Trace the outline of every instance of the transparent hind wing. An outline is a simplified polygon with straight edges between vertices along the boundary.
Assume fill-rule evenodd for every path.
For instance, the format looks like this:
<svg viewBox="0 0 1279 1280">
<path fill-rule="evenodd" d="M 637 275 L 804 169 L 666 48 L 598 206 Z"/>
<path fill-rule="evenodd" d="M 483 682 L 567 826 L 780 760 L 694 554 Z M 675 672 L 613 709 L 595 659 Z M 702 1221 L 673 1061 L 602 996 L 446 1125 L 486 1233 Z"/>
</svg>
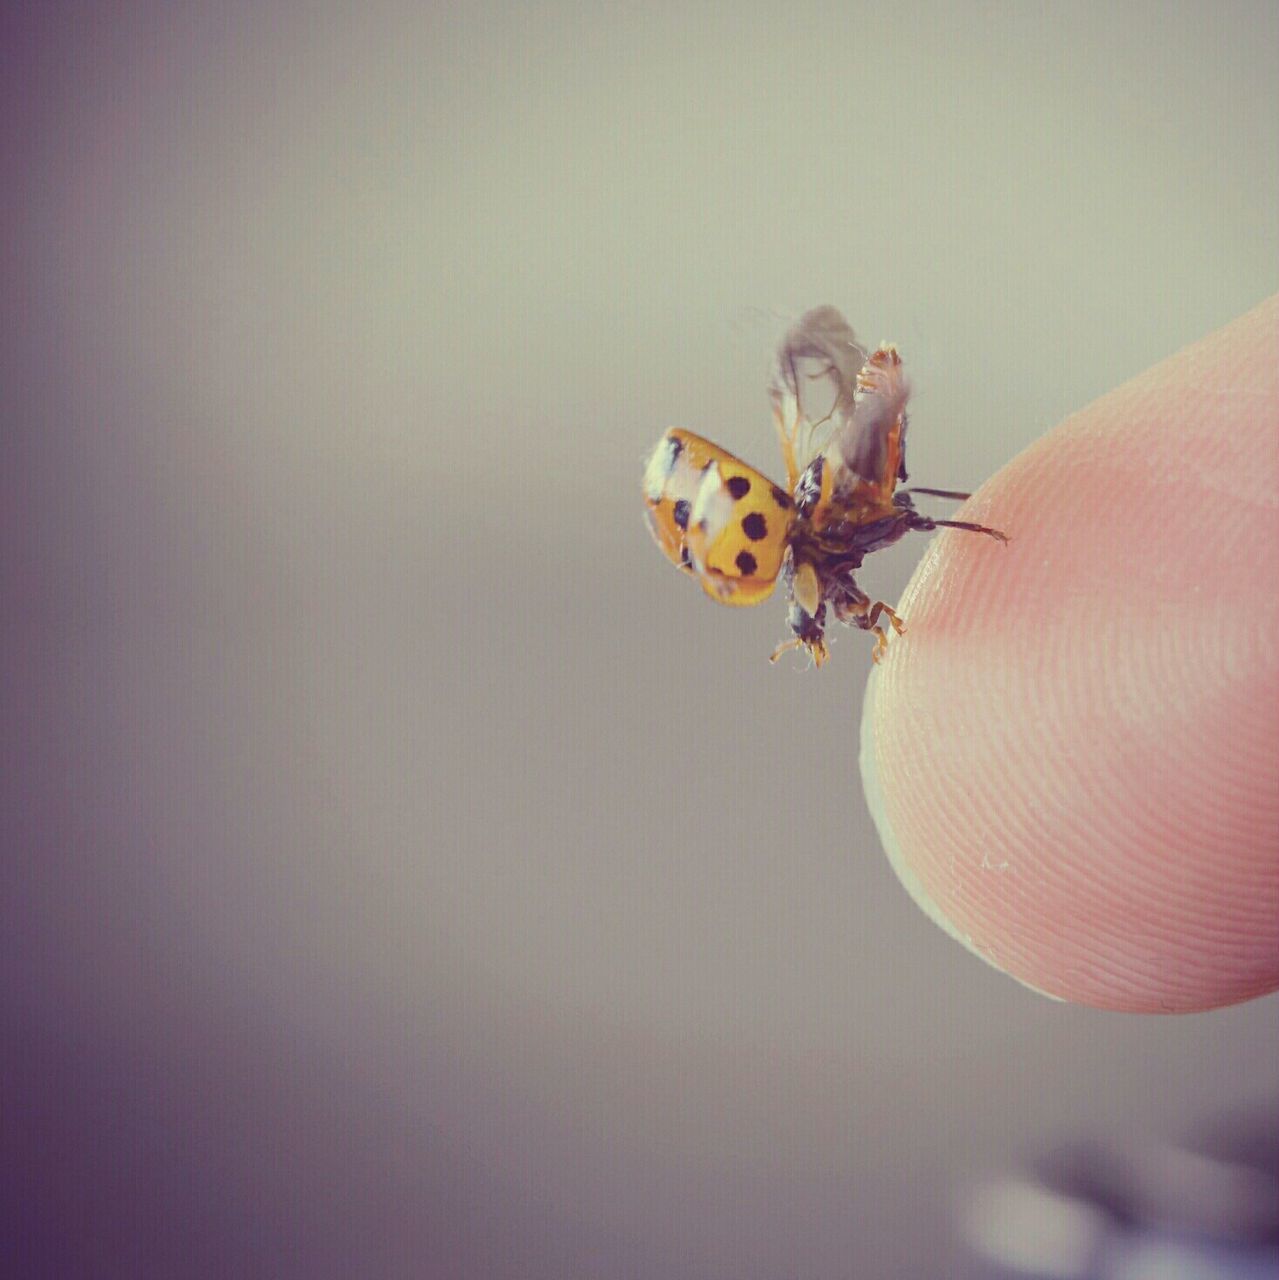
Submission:
<svg viewBox="0 0 1279 1280">
<path fill-rule="evenodd" d="M 777 351 L 768 389 L 791 492 L 810 461 L 818 454 L 832 433 L 837 433 L 854 410 L 858 376 L 867 356 L 843 315 L 835 307 L 825 306 L 809 310 L 785 333 Z M 828 378 L 835 392 L 830 411 L 814 422 L 806 405 L 802 382 Z"/>
</svg>

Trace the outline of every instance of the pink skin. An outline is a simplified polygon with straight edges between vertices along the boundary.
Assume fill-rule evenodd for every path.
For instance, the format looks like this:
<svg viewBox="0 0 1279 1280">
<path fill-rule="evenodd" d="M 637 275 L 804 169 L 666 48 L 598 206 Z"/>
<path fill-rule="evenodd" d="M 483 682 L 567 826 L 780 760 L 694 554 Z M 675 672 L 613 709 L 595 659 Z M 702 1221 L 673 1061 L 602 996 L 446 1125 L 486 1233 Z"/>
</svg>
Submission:
<svg viewBox="0 0 1279 1280">
<path fill-rule="evenodd" d="M 1068 1000 L 1117 1010 L 1183 1012 L 1229 1005 L 1279 988 L 1279 296 L 1074 415 L 1001 470 L 965 507 L 962 517 L 1001 528 L 1014 538 L 1007 548 L 975 535 L 947 532 L 937 536 L 898 607 L 908 627 L 872 678 L 863 728 L 863 765 L 870 802 L 897 873 L 930 916 L 983 957 L 1029 986 Z"/>
</svg>

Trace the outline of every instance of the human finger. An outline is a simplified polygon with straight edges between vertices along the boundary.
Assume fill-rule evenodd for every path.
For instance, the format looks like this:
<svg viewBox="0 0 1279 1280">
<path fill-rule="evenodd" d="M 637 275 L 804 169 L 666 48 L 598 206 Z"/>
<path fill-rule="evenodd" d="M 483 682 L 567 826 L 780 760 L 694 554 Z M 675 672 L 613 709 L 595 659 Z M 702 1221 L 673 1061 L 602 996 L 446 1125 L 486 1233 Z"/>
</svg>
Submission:
<svg viewBox="0 0 1279 1280">
<path fill-rule="evenodd" d="M 862 764 L 868 797 L 892 864 L 923 910 L 972 950 L 1029 986 L 1064 999 L 1124 1010 L 1187 1011 L 1235 1003 L 1279 987 L 1279 430 L 1279 298 L 1273 298 L 1214 335 L 1163 362 L 1064 422 L 993 477 L 965 508 L 964 517 L 1008 531 L 1009 547 L 951 531 L 934 540 L 898 606 L 909 627 L 871 678 L 863 720 Z"/>
</svg>

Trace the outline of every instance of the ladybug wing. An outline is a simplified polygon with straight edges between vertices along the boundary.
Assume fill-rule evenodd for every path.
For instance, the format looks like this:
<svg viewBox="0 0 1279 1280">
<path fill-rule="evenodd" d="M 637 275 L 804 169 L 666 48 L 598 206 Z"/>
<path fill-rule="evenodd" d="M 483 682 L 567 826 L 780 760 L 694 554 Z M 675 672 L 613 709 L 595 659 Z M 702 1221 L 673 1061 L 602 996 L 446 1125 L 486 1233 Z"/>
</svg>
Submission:
<svg viewBox="0 0 1279 1280">
<path fill-rule="evenodd" d="M 697 576 L 707 594 L 721 603 L 740 605 L 755 604 L 770 596 L 781 568 L 795 514 L 791 497 L 766 477 L 726 451 L 692 433 L 677 428 L 667 431 L 649 459 L 644 480 L 646 515 L 655 540 L 671 562 Z"/>
<path fill-rule="evenodd" d="M 808 311 L 784 334 L 777 351 L 768 388 L 792 491 L 804 470 L 819 451 L 815 438 L 818 428 L 828 421 L 838 426 L 849 419 L 853 413 L 858 373 L 865 359 L 865 352 L 843 315 L 835 307 L 823 306 Z M 801 381 L 828 378 L 833 386 L 834 398 L 830 412 L 814 424 L 805 405 Z"/>
<path fill-rule="evenodd" d="M 807 311 L 784 335 L 778 349 L 769 386 L 769 395 L 775 405 L 784 409 L 788 417 L 802 415 L 800 379 L 800 362 L 810 360 L 822 366 L 810 371 L 812 377 L 829 377 L 835 389 L 834 417 L 846 416 L 852 409 L 857 377 L 867 355 L 843 315 L 835 307 L 823 306 Z"/>
<path fill-rule="evenodd" d="M 846 493 L 856 489 L 887 503 L 898 480 L 906 478 L 905 465 L 906 405 L 911 391 L 897 349 L 890 344 L 882 344 L 870 357 L 857 375 L 851 410 L 838 424 L 826 454 L 841 466 L 843 473 L 836 481 L 836 491 Z"/>
</svg>

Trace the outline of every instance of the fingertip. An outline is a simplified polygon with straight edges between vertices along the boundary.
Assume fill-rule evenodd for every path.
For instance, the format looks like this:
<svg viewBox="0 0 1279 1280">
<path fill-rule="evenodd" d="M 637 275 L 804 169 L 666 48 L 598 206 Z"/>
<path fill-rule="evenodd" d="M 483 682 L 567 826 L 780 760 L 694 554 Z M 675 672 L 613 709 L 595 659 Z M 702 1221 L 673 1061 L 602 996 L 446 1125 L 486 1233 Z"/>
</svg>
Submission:
<svg viewBox="0 0 1279 1280">
<path fill-rule="evenodd" d="M 903 887 L 919 909 L 939 928 L 971 954 L 1003 973 L 995 952 L 978 946 L 971 934 L 962 932 L 938 906 L 903 850 L 890 821 L 888 807 L 879 777 L 877 752 L 875 740 L 877 679 L 873 671 L 866 687 L 860 733 L 859 764 L 867 806 L 887 860 Z M 1035 993 L 1054 1000 L 1063 998 L 1036 987 L 1013 974 L 1008 974 Z"/>
<path fill-rule="evenodd" d="M 911 863 L 904 856 L 890 820 L 879 776 L 877 750 L 875 736 L 877 719 L 876 712 L 879 667 L 875 666 L 869 676 L 864 698 L 860 735 L 859 764 L 866 804 L 888 861 L 903 886 L 919 908 L 940 928 L 958 942 L 980 955 L 940 910 L 924 888 Z"/>
<path fill-rule="evenodd" d="M 1127 385 L 1049 434 L 983 487 L 963 517 L 1008 530 L 1011 545 L 951 532 L 933 540 L 898 607 L 910 625 L 870 681 L 862 726 L 862 768 L 869 803 L 891 864 L 920 908 L 968 949 L 1037 991 L 1117 1009 L 1179 1011 L 1230 1004 L 1279 987 L 1279 802 L 1272 769 L 1279 752 L 1279 614 L 1270 588 L 1279 553 L 1276 496 L 1246 466 L 1237 427 L 1248 415 L 1271 424 L 1253 454 L 1273 448 L 1276 392 L 1272 351 L 1279 311 L 1274 301 Z M 1242 497 L 1223 500 L 1238 476 Z"/>
</svg>

